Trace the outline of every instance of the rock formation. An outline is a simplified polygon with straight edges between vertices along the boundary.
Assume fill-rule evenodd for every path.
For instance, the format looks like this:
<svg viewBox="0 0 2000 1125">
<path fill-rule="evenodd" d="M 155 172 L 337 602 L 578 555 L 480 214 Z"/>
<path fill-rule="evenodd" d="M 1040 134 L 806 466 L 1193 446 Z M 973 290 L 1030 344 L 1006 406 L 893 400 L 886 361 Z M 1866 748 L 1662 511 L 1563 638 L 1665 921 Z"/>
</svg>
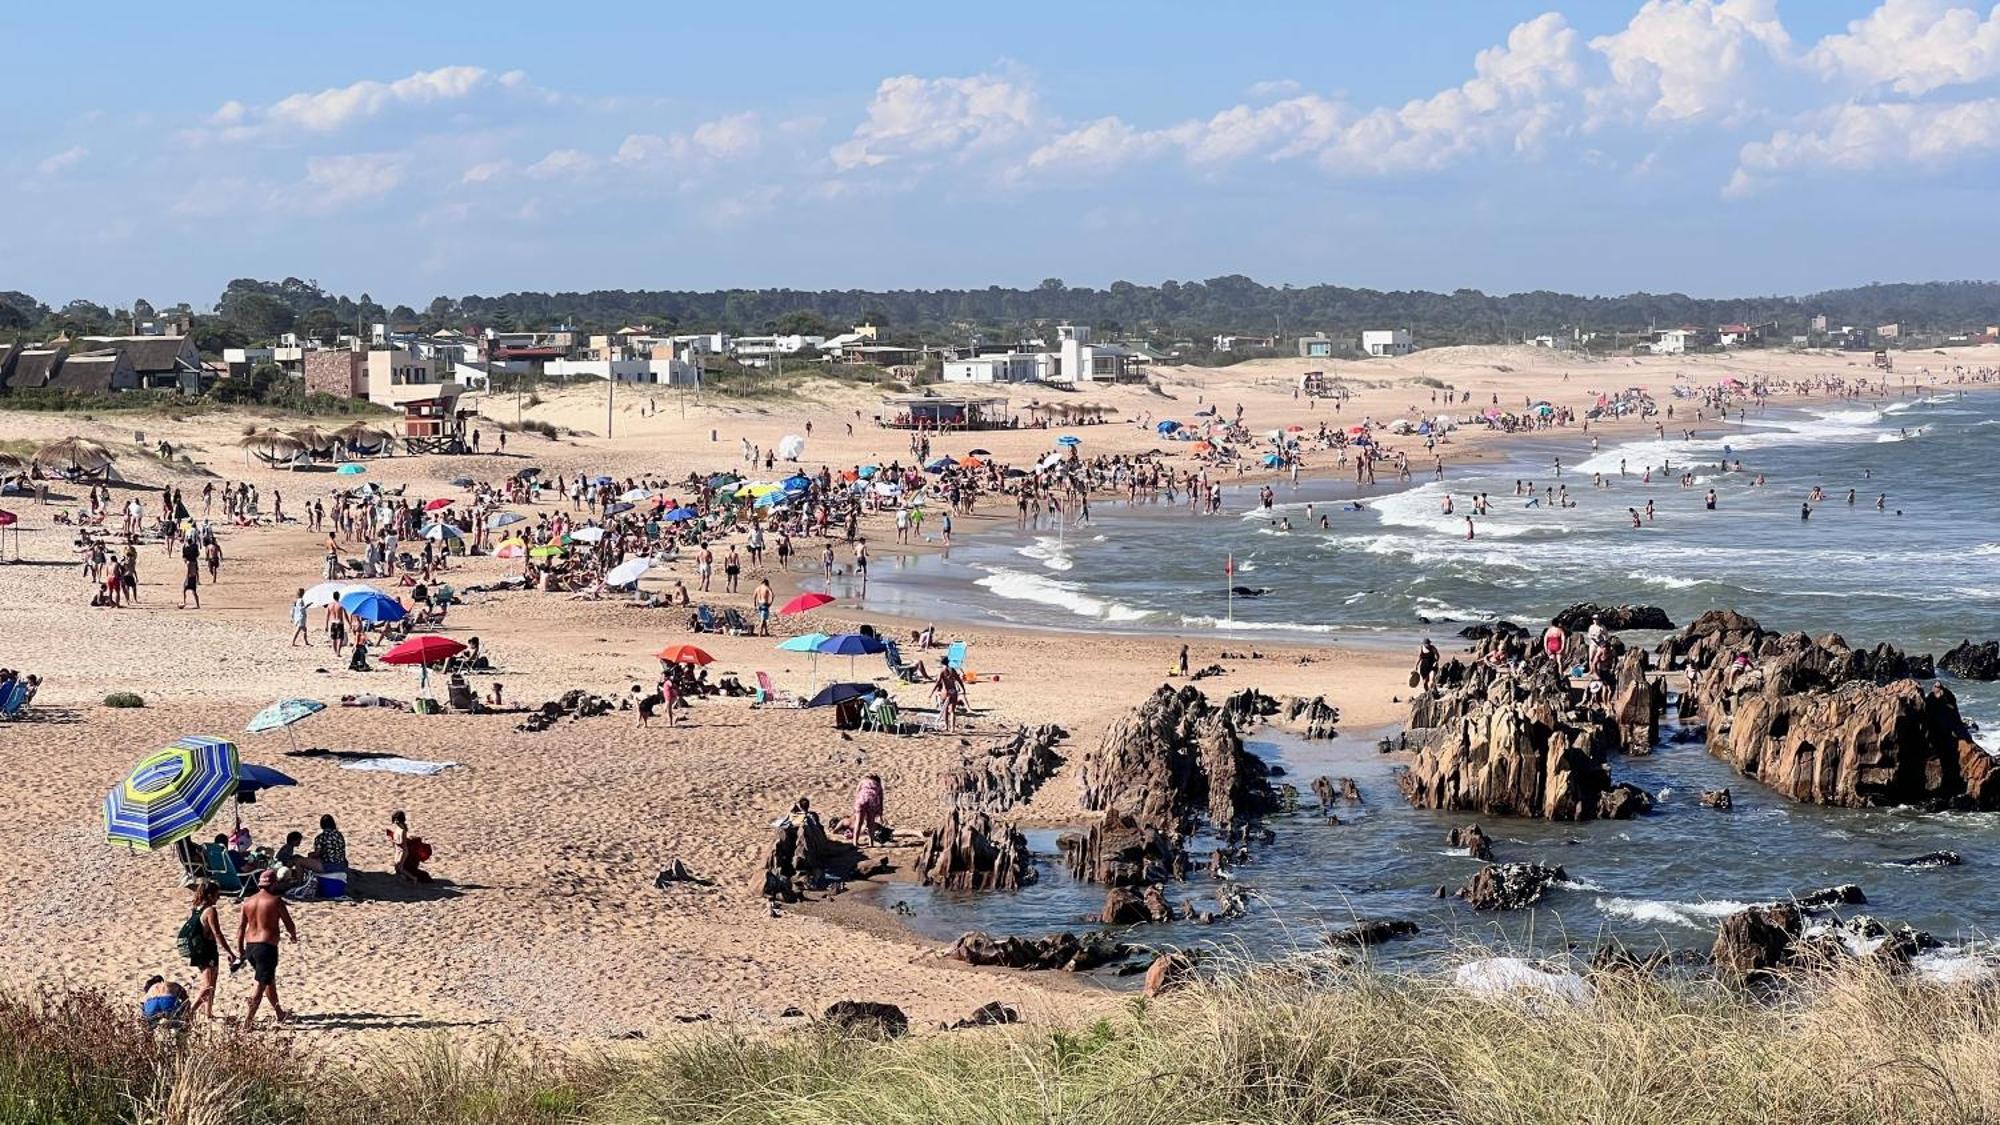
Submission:
<svg viewBox="0 0 2000 1125">
<path fill-rule="evenodd" d="M 1071 933 L 1054 934 L 1036 940 L 1012 936 L 996 937 L 974 931 L 961 935 L 948 954 L 953 959 L 972 965 L 1034 970 L 1086 971 L 1130 956 L 1128 947 L 1101 937 L 1080 938 Z"/>
<path fill-rule="evenodd" d="M 1035 873 L 1026 840 L 1012 823 L 996 824 L 988 814 L 952 808 L 943 824 L 930 830 L 925 836 L 914 865 L 923 885 L 956 890 L 1016 889 L 1035 882 Z"/>
<path fill-rule="evenodd" d="M 1162 923 L 1174 920 L 1175 913 L 1159 883 L 1149 883 L 1142 888 L 1127 886 L 1114 886 L 1108 889 L 1104 905 L 1098 919 L 1104 925 L 1110 926 L 1143 923 Z"/>
<path fill-rule="evenodd" d="M 1282 722 L 1308 740 L 1332 738 L 1337 734 L 1336 728 L 1339 720 L 1339 710 L 1322 696 L 1288 697 L 1282 701 L 1278 715 Z"/>
<path fill-rule="evenodd" d="M 1895 860 L 1887 861 L 1887 865 L 1917 869 L 1940 868 L 1950 866 L 1957 866 L 1963 863 L 1962 857 L 1954 851 L 1945 850 L 1925 853 L 1920 855 Z"/>
<path fill-rule="evenodd" d="M 1963 679 L 1985 681 L 2000 679 L 2000 641 L 1990 640 L 1977 645 L 1966 639 L 1937 659 L 1937 668 Z"/>
<path fill-rule="evenodd" d="M 761 895 L 778 901 L 797 902 L 808 892 L 830 882 L 843 881 L 859 877 L 854 865 L 860 854 L 855 849 L 828 837 L 817 815 L 794 814 L 786 819 L 776 831 L 766 851 L 759 880 Z"/>
<path fill-rule="evenodd" d="M 1745 909 L 1729 915 L 1720 924 L 1712 955 L 1717 970 L 1726 978 L 1741 982 L 1766 978 L 1789 962 L 1793 944 L 1803 931 L 1803 916 L 1798 907 L 1790 904 L 1769 904 Z"/>
<path fill-rule="evenodd" d="M 1733 808 L 1733 799 L 1730 791 L 1727 787 L 1719 789 L 1701 791 L 1698 797 L 1698 804 L 1702 807 L 1726 811 Z"/>
<path fill-rule="evenodd" d="M 1493 857 L 1490 839 L 1477 823 L 1462 827 L 1456 827 L 1450 830 L 1446 841 L 1449 847 L 1464 849 L 1470 857 L 1484 861 L 1491 861 Z"/>
<path fill-rule="evenodd" d="M 1604 628 L 1611 631 L 1636 630 L 1671 630 L 1675 627 L 1664 610 L 1658 607 L 1626 605 L 1616 606 L 1604 606 L 1591 603 L 1576 603 L 1555 615 L 1551 622 L 1566 632 L 1575 633 L 1586 631 L 1595 619 L 1600 620 Z"/>
<path fill-rule="evenodd" d="M 1198 966 L 1195 955 L 1186 951 L 1159 955 L 1147 969 L 1144 982 L 1144 996 L 1155 997 L 1165 992 L 1192 982 L 1195 978 Z"/>
<path fill-rule="evenodd" d="M 1648 755 L 1659 736 L 1659 723 L 1666 706 L 1666 689 L 1661 679 L 1653 675 L 1648 655 L 1644 650 L 1629 649 L 1618 659 L 1609 705 L 1612 716 L 1617 725 L 1623 751 L 1632 755 Z"/>
<path fill-rule="evenodd" d="M 1938 684 L 1926 690 L 1914 681 L 1934 674 L 1928 657 L 1913 657 L 1885 644 L 1855 650 L 1836 634 L 1816 639 L 1801 633 L 1776 635 L 1739 614 L 1713 610 L 1661 645 L 1662 659 L 1686 669 L 1689 679 L 1680 712 L 1703 717 L 1710 753 L 1793 800 L 1844 807 L 1876 807 L 1912 804 L 1984 809 L 2000 808 L 2000 782 L 1994 757 L 1974 743 L 1949 690 Z"/>
<path fill-rule="evenodd" d="M 944 776 L 943 785 L 946 807 L 992 813 L 1005 812 L 1028 799 L 1064 762 L 1055 749 L 1068 733 L 1052 723 L 1018 727 L 1013 735 L 971 757 Z"/>
<path fill-rule="evenodd" d="M 1198 813 L 1205 811 L 1211 828 L 1226 835 L 1274 807 L 1275 799 L 1263 761 L 1244 749 L 1236 722 L 1191 685 L 1177 691 L 1164 686 L 1107 730 L 1098 748 L 1084 756 L 1081 767 L 1082 805 L 1087 811 L 1118 811 L 1159 830 L 1187 832 Z"/>
<path fill-rule="evenodd" d="M 1365 947 L 1415 935 L 1420 932 L 1417 923 L 1400 920 L 1387 921 L 1379 920 L 1367 920 L 1325 935 L 1323 939 L 1329 945 L 1347 947 Z"/>
<path fill-rule="evenodd" d="M 1526 908 L 1538 902 L 1553 883 L 1568 879 L 1563 868 L 1531 863 L 1504 863 L 1485 866 L 1457 891 L 1457 895 L 1475 910 L 1513 910 Z"/>
<path fill-rule="evenodd" d="M 1073 879 L 1112 886 L 1133 886 L 1170 879 L 1185 878 L 1189 861 L 1179 834 L 1149 827 L 1127 814 L 1112 809 L 1081 831 L 1066 832 L 1058 837 L 1058 848 Z"/>
<path fill-rule="evenodd" d="M 881 1038 L 899 1037 L 907 1033 L 909 1024 L 906 1014 L 894 1004 L 857 1001 L 839 1001 L 829 1006 L 822 1015 L 822 1022 L 851 1034 Z"/>
</svg>

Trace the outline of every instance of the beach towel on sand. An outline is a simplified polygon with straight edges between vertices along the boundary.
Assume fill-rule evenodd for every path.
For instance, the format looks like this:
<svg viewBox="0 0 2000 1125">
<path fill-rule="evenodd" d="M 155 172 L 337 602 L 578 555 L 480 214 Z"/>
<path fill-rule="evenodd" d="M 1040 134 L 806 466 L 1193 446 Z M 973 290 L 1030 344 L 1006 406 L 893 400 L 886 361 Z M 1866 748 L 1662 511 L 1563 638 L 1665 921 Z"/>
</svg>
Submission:
<svg viewBox="0 0 2000 1125">
<path fill-rule="evenodd" d="M 452 761 L 434 761 L 416 760 L 392 756 L 345 762 L 339 768 L 350 770 L 384 772 L 422 776 L 435 775 L 460 764 Z"/>
</svg>

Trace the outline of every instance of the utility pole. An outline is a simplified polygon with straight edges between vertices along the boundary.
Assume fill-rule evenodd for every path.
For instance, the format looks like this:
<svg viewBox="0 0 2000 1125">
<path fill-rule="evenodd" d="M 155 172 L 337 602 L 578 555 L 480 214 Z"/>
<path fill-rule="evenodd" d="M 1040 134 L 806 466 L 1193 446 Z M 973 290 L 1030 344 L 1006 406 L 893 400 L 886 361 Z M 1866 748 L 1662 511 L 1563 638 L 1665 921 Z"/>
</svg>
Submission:
<svg viewBox="0 0 2000 1125">
<path fill-rule="evenodd" d="M 607 415 L 606 438 L 611 438 L 613 433 L 613 411 L 615 399 L 615 387 L 616 381 L 615 372 L 607 371 Z"/>
</svg>

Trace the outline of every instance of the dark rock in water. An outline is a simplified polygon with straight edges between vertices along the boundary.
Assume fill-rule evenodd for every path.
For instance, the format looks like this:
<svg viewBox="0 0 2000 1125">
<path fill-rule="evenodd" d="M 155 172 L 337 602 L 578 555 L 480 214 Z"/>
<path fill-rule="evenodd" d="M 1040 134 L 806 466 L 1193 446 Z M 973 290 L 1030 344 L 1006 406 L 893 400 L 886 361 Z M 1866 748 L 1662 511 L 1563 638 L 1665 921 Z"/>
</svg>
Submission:
<svg viewBox="0 0 2000 1125">
<path fill-rule="evenodd" d="M 1901 867 L 1923 869 L 1962 865 L 1962 857 L 1954 851 L 1945 850 L 1925 853 L 1917 856 L 1888 861 L 1888 865 Z"/>
<path fill-rule="evenodd" d="M 1611 631 L 1636 630 L 1671 630 L 1675 627 L 1662 608 L 1651 606 L 1604 606 L 1591 603 L 1577 603 L 1555 615 L 1551 622 L 1566 632 L 1580 632 L 1588 629 L 1595 618 L 1600 621 L 1605 629 Z"/>
<path fill-rule="evenodd" d="M 1630 649 L 1617 659 L 1608 708 L 1618 725 L 1622 751 L 1632 755 L 1649 755 L 1659 736 L 1660 720 L 1666 709 L 1666 690 L 1662 679 L 1652 675 L 1648 654 L 1644 650 Z"/>
<path fill-rule="evenodd" d="M 1338 801 L 1354 804 L 1362 804 L 1362 799 L 1357 782 L 1352 777 L 1344 777 L 1337 780 L 1323 775 L 1313 779 L 1312 790 L 1319 803 L 1321 813 L 1330 813 L 1333 805 Z"/>
<path fill-rule="evenodd" d="M 1154 997 L 1194 981 L 1197 970 L 1197 959 L 1193 953 L 1177 952 L 1158 956 L 1146 972 L 1144 986 L 1144 995 Z"/>
<path fill-rule="evenodd" d="M 2000 641 L 1990 640 L 1976 645 L 1967 639 L 1937 659 L 1937 668 L 1963 679 L 1985 681 L 2000 680 Z"/>
<path fill-rule="evenodd" d="M 1093 813 L 1117 809 L 1145 827 L 1164 833 L 1187 833 L 1196 816 L 1204 812 L 1211 827 L 1222 833 L 1273 810 L 1277 801 L 1261 759 L 1244 749 L 1237 722 L 1230 711 L 1212 705 L 1199 689 L 1189 686 L 1176 690 L 1165 686 L 1107 729 L 1098 747 L 1083 755 L 1080 773 L 1082 806 Z M 1230 703 L 1236 711 L 1275 712 L 1276 701 L 1267 696 L 1240 693 Z"/>
<path fill-rule="evenodd" d="M 1260 720 L 1280 713 L 1281 705 L 1278 700 L 1253 688 L 1245 688 L 1226 697 L 1221 705 L 1221 711 L 1233 721 L 1239 731 L 1253 728 Z"/>
<path fill-rule="evenodd" d="M 1704 790 L 1699 794 L 1698 803 L 1702 807 L 1725 811 L 1733 808 L 1733 801 L 1729 788 L 1723 788 L 1714 790 Z"/>
<path fill-rule="evenodd" d="M 1489 623 L 1483 622 L 1466 626 L 1458 631 L 1458 635 L 1463 638 L 1474 640 L 1484 640 L 1496 637 L 1504 638 L 1525 636 L 1527 630 L 1511 621 L 1499 620 Z"/>
<path fill-rule="evenodd" d="M 1174 915 L 1173 908 L 1167 900 L 1160 884 L 1154 883 L 1139 889 L 1128 887 L 1112 887 L 1108 892 L 1099 920 L 1106 925 L 1123 925 L 1147 922 L 1159 923 L 1171 921 Z"/>
<path fill-rule="evenodd" d="M 1478 823 L 1466 826 L 1452 828 L 1448 834 L 1447 843 L 1449 847 L 1465 849 L 1472 858 L 1491 862 L 1493 855 L 1490 840 Z"/>
<path fill-rule="evenodd" d="M 1841 884 L 1817 889 L 1794 897 L 1793 901 L 1800 909 L 1810 911 L 1826 909 L 1838 905 L 1857 905 L 1866 903 L 1867 899 L 1861 888 L 1853 884 Z"/>
<path fill-rule="evenodd" d="M 1721 923 L 1712 953 L 1717 970 L 1727 978 L 1741 982 L 1766 978 L 1789 963 L 1793 956 L 1793 944 L 1803 931 L 1803 918 L 1799 908 L 1791 904 L 1772 904 L 1748 908 L 1728 916 Z"/>
<path fill-rule="evenodd" d="M 1351 947 L 1365 947 L 1415 935 L 1420 931 L 1417 923 L 1400 920 L 1387 921 L 1379 920 L 1368 920 L 1325 935 L 1323 940 L 1329 945 Z"/>
<path fill-rule="evenodd" d="M 1254 587 L 1242 585 L 1231 586 L 1231 592 L 1237 597 L 1253 598 L 1262 596 L 1270 592 L 1270 587 Z"/>
<path fill-rule="evenodd" d="M 1058 837 L 1057 845 L 1073 878 L 1113 886 L 1133 886 L 1186 876 L 1189 861 L 1179 835 L 1140 824 L 1135 818 L 1113 809 L 1082 832 L 1065 832 Z"/>
<path fill-rule="evenodd" d="M 997 938 L 974 930 L 962 935 L 949 952 L 950 958 L 972 965 L 1032 970 L 1084 971 L 1127 957 L 1130 948 L 1102 936 L 1082 939 L 1069 932 L 1033 939 L 1010 936 Z"/>
<path fill-rule="evenodd" d="M 964 1018 L 949 1025 L 948 1030 L 959 1030 L 978 1027 L 1006 1025 L 1019 1022 L 1020 1016 L 1018 1010 L 994 1000 L 983 1005 Z"/>
<path fill-rule="evenodd" d="M 1485 866 L 1457 891 L 1457 895 L 1475 910 L 1515 910 L 1525 908 L 1539 902 L 1551 884 L 1568 879 L 1564 869 L 1533 863 L 1503 863 Z"/>
<path fill-rule="evenodd" d="M 894 1038 L 906 1034 L 909 1027 L 908 1018 L 900 1008 L 892 1004 L 856 1001 L 839 1001 L 829 1006 L 823 1014 L 822 1021 L 850 1033 L 881 1038 Z"/>
<path fill-rule="evenodd" d="M 1026 840 L 1011 822 L 997 824 L 985 813 L 952 808 L 944 824 L 927 832 L 914 865 L 922 884 L 954 890 L 1013 890 L 1035 882 L 1036 875 Z"/>
<path fill-rule="evenodd" d="M 1298 730 L 1302 737 L 1310 740 L 1336 737 L 1340 711 L 1322 696 L 1307 697 L 1286 697 L 1280 704 L 1280 717 L 1283 722 Z M 1275 776 L 1276 767 L 1272 767 Z"/>
<path fill-rule="evenodd" d="M 1625 820 L 1652 811 L 1654 801 L 1650 794 L 1630 783 L 1618 783 L 1599 797 L 1598 817 L 1602 819 Z"/>
</svg>

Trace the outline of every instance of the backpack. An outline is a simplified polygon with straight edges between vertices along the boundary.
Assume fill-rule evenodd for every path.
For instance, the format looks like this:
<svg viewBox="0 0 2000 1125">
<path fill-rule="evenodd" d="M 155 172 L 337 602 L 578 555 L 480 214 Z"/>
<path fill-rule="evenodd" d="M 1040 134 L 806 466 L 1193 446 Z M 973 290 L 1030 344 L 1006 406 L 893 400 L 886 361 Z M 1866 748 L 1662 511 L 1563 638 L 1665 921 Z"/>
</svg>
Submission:
<svg viewBox="0 0 2000 1125">
<path fill-rule="evenodd" d="M 203 908 L 195 908 L 177 933 L 176 944 L 180 956 L 190 964 L 204 963 L 214 957 L 216 951 L 213 940 L 202 920 Z"/>
</svg>

